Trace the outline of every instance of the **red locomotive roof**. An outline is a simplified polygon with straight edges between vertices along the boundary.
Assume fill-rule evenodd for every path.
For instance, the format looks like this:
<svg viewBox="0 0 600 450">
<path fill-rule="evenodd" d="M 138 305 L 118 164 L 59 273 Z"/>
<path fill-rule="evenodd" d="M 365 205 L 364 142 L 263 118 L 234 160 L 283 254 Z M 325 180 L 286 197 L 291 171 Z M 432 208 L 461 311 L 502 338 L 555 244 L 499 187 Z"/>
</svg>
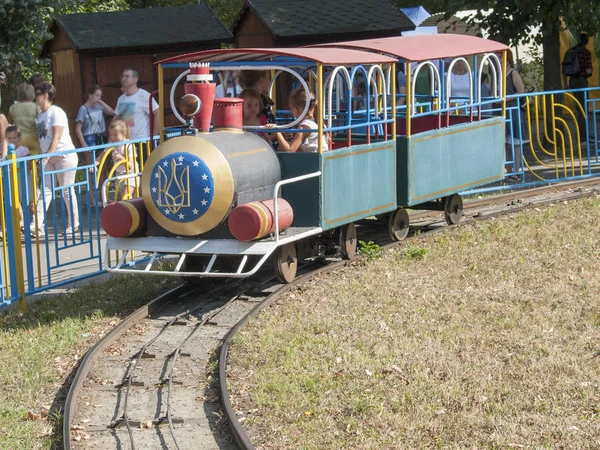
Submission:
<svg viewBox="0 0 600 450">
<path fill-rule="evenodd" d="M 416 35 L 374 39 L 349 41 L 345 42 L 315 45 L 316 48 L 341 48 L 366 50 L 380 52 L 410 61 L 419 61 L 440 59 L 494 52 L 498 52 L 509 49 L 506 45 L 490 40 L 472 36 L 453 34 L 434 34 L 430 35 Z"/>
<path fill-rule="evenodd" d="M 159 61 L 159 63 L 186 62 L 219 62 L 268 61 L 277 56 L 296 58 L 331 65 L 362 64 L 391 63 L 396 62 L 394 58 L 376 53 L 354 49 L 336 48 L 303 47 L 301 48 L 280 48 L 276 49 L 258 48 L 247 48 L 217 49 L 191 53 L 169 58 Z"/>
</svg>

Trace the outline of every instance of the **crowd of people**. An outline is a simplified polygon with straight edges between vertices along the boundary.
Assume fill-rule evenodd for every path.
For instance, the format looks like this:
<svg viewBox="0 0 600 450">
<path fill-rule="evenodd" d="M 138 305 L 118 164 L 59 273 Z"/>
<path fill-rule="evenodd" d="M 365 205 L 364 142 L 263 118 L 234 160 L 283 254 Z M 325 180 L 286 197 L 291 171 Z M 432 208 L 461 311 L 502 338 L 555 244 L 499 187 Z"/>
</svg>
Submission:
<svg viewBox="0 0 600 450">
<path fill-rule="evenodd" d="M 23 231 L 27 228 L 34 236 L 43 236 L 46 212 L 53 198 L 53 176 L 58 186 L 63 187 L 63 198 L 66 208 L 67 221 L 64 233 L 71 234 L 79 230 L 79 207 L 74 188 L 76 171 L 80 161 L 71 135 L 65 110 L 54 104 L 57 89 L 39 75 L 35 75 L 27 82 L 17 85 L 15 95 L 16 101 L 9 108 L 8 117 L 0 113 L 0 150 L 3 160 L 7 155 L 10 143 L 14 148 L 17 158 L 32 155 L 44 155 L 38 162 L 38 181 L 44 173 L 44 181 L 37 186 L 37 202 L 34 202 L 33 176 L 31 172 L 34 165 L 31 161 L 27 164 L 27 196 L 20 189 L 20 199 L 29 198 L 29 205 L 21 205 L 21 227 Z M 114 110 L 102 100 L 102 90 L 97 84 L 88 88 L 86 101 L 80 108 L 76 119 L 75 132 L 79 145 L 83 148 L 96 146 L 111 142 L 117 145 L 94 152 L 84 152 L 84 159 L 91 172 L 106 156 L 106 152 L 110 151 L 117 176 L 138 169 L 134 161 L 132 147 L 123 145 L 125 141 L 136 139 L 147 139 L 150 134 L 150 118 L 149 103 L 150 93 L 138 87 L 139 75 L 135 69 L 125 69 L 121 77 L 121 95 Z M 23 222 L 22 206 L 29 207 L 32 219 L 29 224 Z M 92 206 L 99 202 L 96 189 L 90 189 Z M 125 186 L 121 188 L 121 196 L 132 195 L 131 189 Z M 110 126 L 106 129 L 106 117 L 113 117 Z M 153 112 L 159 105 L 153 100 Z M 155 114 L 155 130 L 158 125 Z"/>
</svg>

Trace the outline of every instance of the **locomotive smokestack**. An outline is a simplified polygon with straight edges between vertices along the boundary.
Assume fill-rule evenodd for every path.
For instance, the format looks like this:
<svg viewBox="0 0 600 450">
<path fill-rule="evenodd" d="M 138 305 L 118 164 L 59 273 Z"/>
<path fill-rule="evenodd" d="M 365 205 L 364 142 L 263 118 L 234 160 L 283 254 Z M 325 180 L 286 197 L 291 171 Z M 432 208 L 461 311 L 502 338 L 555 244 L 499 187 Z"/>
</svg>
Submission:
<svg viewBox="0 0 600 450">
<path fill-rule="evenodd" d="M 226 97 L 224 98 L 216 98 L 214 104 L 214 113 L 213 122 L 214 130 L 242 130 L 243 122 L 243 99 L 239 98 L 230 98 Z"/>
<path fill-rule="evenodd" d="M 193 118 L 193 126 L 203 132 L 209 132 L 210 130 L 216 84 L 212 82 L 213 78 L 209 71 L 209 63 L 190 63 L 190 72 L 187 78 L 187 82 L 184 87 L 186 94 L 195 94 L 201 101 L 201 109 L 199 114 Z"/>
</svg>

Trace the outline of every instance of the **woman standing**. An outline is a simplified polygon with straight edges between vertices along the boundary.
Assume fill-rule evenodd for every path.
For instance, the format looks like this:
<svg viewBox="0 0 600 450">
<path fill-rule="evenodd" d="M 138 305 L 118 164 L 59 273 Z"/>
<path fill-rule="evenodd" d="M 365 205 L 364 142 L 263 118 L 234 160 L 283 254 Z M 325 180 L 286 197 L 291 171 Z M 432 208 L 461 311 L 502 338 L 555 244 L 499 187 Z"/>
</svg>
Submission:
<svg viewBox="0 0 600 450">
<path fill-rule="evenodd" d="M 40 147 L 36 132 L 36 121 L 39 111 L 37 106 L 33 102 L 35 98 L 35 91 L 33 85 L 26 83 L 22 83 L 17 86 L 16 91 L 17 102 L 10 106 L 9 111 L 9 121 L 18 127 L 21 132 L 21 143 L 30 150 L 31 155 L 36 155 L 40 153 Z"/>
<path fill-rule="evenodd" d="M 41 112 L 37 117 L 36 128 L 42 153 L 47 156 L 41 161 L 44 171 L 43 189 L 39 193 L 37 208 L 37 220 L 38 230 L 35 229 L 35 221 L 32 222 L 30 229 L 33 236 L 41 236 L 45 235 L 43 226 L 46 212 L 54 196 L 52 178 L 52 172 L 59 172 L 54 174 L 57 182 L 61 186 L 68 216 L 66 234 L 73 233 L 79 229 L 79 217 L 77 199 L 73 185 L 75 180 L 78 158 L 76 152 L 53 156 L 54 153 L 75 149 L 70 136 L 67 117 L 64 111 L 53 103 L 56 93 L 55 87 L 47 82 L 42 82 L 35 87 L 35 101 Z"/>
<path fill-rule="evenodd" d="M 79 140 L 81 147 L 89 147 L 106 143 L 106 127 L 104 118 L 104 114 L 110 116 L 114 116 L 114 110 L 102 101 L 102 90 L 96 83 L 87 89 L 87 100 L 80 108 L 76 120 L 76 134 Z"/>
</svg>

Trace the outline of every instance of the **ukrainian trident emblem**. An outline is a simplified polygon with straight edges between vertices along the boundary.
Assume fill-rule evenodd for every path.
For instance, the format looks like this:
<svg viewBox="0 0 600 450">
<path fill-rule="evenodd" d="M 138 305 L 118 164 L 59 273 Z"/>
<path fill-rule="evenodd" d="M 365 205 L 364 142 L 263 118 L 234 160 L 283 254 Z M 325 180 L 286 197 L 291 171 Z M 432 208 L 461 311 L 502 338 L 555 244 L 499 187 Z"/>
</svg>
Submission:
<svg viewBox="0 0 600 450">
<path fill-rule="evenodd" d="M 173 214 L 178 213 L 181 208 L 190 206 L 190 190 L 189 167 L 185 167 L 179 171 L 177 169 L 178 164 L 175 159 L 172 159 L 169 165 L 168 161 L 164 162 L 166 167 L 170 167 L 170 171 L 166 170 L 162 167 L 158 166 L 158 199 L 157 203 L 159 207 L 166 207 Z M 179 163 L 180 167 L 184 163 Z"/>
<path fill-rule="evenodd" d="M 152 170 L 150 185 L 152 200 L 160 212 L 168 219 L 181 223 L 190 222 L 197 219 L 208 211 L 212 202 L 214 194 L 214 180 L 210 170 L 201 158 L 189 153 L 177 152 L 164 157 L 158 161 Z"/>
</svg>

